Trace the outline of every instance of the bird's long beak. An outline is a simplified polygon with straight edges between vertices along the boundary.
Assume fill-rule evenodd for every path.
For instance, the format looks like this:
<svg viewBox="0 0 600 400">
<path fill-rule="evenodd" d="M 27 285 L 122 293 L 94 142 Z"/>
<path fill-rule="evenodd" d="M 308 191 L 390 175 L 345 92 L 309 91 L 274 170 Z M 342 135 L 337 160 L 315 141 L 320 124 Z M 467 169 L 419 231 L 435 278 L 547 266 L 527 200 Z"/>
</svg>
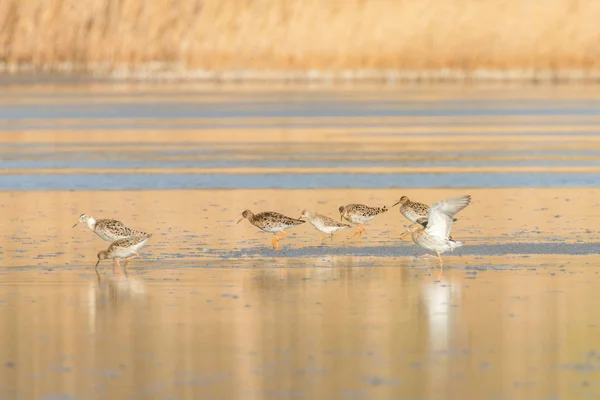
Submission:
<svg viewBox="0 0 600 400">
<path fill-rule="evenodd" d="M 390 207 L 392 208 L 399 204 L 401 202 L 399 201 L 397 202 L 393 205 Z"/>
<path fill-rule="evenodd" d="M 78 221 L 74 226 L 73 224 L 73 228 L 77 226 L 78 225 L 80 221 Z"/>
<path fill-rule="evenodd" d="M 343 221 L 343 214 L 340 214 L 340 221 Z"/>
<path fill-rule="evenodd" d="M 411 232 L 408 230 L 405 231 L 405 232 L 400 235 L 400 239 L 402 239 Z"/>
<path fill-rule="evenodd" d="M 302 214 L 301 216 L 296 219 L 301 220 L 303 218 Z"/>
<path fill-rule="evenodd" d="M 99 259 L 96 264 L 95 267 L 96 270 L 101 260 Z"/>
<path fill-rule="evenodd" d="M 237 225 L 238 224 L 245 218 L 242 217 L 241 219 L 237 221 Z"/>
</svg>

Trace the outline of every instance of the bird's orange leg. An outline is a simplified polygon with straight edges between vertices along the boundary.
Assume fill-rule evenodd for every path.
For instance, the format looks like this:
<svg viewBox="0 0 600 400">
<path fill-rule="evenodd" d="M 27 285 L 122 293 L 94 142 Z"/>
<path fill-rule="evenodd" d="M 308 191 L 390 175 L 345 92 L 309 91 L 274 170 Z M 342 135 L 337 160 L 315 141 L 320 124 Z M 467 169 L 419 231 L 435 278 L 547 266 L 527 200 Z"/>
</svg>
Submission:
<svg viewBox="0 0 600 400">
<path fill-rule="evenodd" d="M 115 261 L 116 267 L 120 268 L 119 269 L 119 272 L 121 272 L 120 263 L 120 258 L 116 258 L 114 259 Z M 114 268 L 113 269 L 113 274 L 115 274 L 116 276 L 116 272 Z"/>
<path fill-rule="evenodd" d="M 287 232 L 283 231 L 280 232 L 283 234 L 279 237 L 280 239 L 284 238 L 288 235 Z"/>
<path fill-rule="evenodd" d="M 439 261 L 440 265 L 440 269 L 443 269 L 443 262 L 441 256 L 439 252 L 435 252 L 437 253 L 437 257 Z"/>
<path fill-rule="evenodd" d="M 132 257 L 130 257 L 126 259 L 126 262 L 124 267 L 124 271 L 126 279 L 128 278 L 128 272 L 127 267 L 131 265 L 131 260 L 132 258 L 136 258 L 136 256 Z"/>
<path fill-rule="evenodd" d="M 359 234 L 357 235 L 362 235 L 362 233 L 365 229 L 365 227 L 364 225 L 360 225 L 362 226 L 355 232 L 350 236 L 347 238 L 350 239 L 356 235 Z M 360 236 L 359 237 L 359 242 L 360 240 Z"/>
<path fill-rule="evenodd" d="M 120 272 L 120 258 L 114 258 L 113 273 L 114 274 L 116 275 L 116 270 L 118 269 Z"/>
<path fill-rule="evenodd" d="M 137 254 L 126 259 L 125 271 L 127 274 L 127 267 L 131 265 L 131 261 L 133 258 L 137 258 L 140 257 L 139 254 L 135 253 L 133 254 Z"/>
<path fill-rule="evenodd" d="M 443 273 L 443 262 L 441 256 L 439 252 L 435 252 L 437 253 L 437 257 L 439 261 L 439 264 L 440 268 L 439 273 L 437 279 L 440 280 L 441 280 Z"/>
<path fill-rule="evenodd" d="M 418 224 L 410 224 L 405 231 L 400 235 L 400 239 L 404 238 L 406 236 L 411 233 L 411 228 Z M 406 224 L 405 227 L 406 229 Z"/>
<path fill-rule="evenodd" d="M 279 242 L 280 238 L 275 234 L 273 240 L 272 239 L 272 244 L 273 248 L 277 251 L 279 250 Z"/>
<path fill-rule="evenodd" d="M 420 258 L 434 258 L 436 257 L 427 253 L 421 256 L 418 257 Z"/>
<path fill-rule="evenodd" d="M 363 225 L 362 225 L 360 230 L 359 237 L 358 241 L 360 242 L 362 238 L 362 234 L 365 230 L 367 228 Z"/>
</svg>

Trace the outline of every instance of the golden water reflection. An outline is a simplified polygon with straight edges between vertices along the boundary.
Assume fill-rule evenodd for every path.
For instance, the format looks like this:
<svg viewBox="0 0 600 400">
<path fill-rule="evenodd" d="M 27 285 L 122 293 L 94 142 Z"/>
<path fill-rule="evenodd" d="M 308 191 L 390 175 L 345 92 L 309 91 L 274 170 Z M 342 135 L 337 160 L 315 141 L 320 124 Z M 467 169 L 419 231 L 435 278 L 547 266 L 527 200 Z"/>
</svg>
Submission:
<svg viewBox="0 0 600 400">
<path fill-rule="evenodd" d="M 376 267 L 359 267 L 313 268 L 308 260 L 305 268 L 131 270 L 128 276 L 113 273 L 110 267 L 100 268 L 100 282 L 93 270 L 26 271 L 4 270 L 0 287 L 0 341 L 0 398 L 38 398 L 61 394 L 81 398 L 316 398 L 421 399 L 444 398 L 580 398 L 598 393 L 600 360 L 596 354 L 600 324 L 596 268 L 580 267 L 523 268 L 519 270 L 447 270 L 439 281 L 435 270 L 397 266 L 391 260 Z"/>
</svg>

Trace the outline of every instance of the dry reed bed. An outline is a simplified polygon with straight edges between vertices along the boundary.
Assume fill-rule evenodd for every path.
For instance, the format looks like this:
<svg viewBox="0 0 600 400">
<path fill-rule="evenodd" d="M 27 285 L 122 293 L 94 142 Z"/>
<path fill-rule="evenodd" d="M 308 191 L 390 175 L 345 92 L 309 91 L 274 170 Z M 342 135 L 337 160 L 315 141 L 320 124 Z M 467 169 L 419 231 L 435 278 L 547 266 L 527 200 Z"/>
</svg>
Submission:
<svg viewBox="0 0 600 400">
<path fill-rule="evenodd" d="M 538 76 L 597 76 L 600 66 L 600 1 L 594 0 L 188 0 L 1 0 L 0 5 L 0 62 L 5 70 L 40 69 L 75 71 L 115 72 L 125 75 L 155 73 L 209 78 L 217 76 L 244 77 L 310 76 L 375 77 L 382 73 L 399 77 L 439 76 L 486 77 L 518 75 Z"/>
</svg>

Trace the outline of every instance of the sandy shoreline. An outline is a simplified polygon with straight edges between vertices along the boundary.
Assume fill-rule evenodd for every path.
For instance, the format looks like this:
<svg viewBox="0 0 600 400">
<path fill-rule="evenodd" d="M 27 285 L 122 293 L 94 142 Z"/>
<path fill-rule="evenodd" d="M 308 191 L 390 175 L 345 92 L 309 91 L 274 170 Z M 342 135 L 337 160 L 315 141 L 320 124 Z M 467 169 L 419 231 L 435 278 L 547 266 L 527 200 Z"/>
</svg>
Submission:
<svg viewBox="0 0 600 400">
<path fill-rule="evenodd" d="M 69 63 L 62 63 L 46 65 L 29 65 L 0 63 L 0 79 L 22 79 L 36 73 L 38 79 L 49 81 L 66 79 L 81 80 L 98 80 L 140 82 L 188 82 L 234 84 L 315 84 L 323 86 L 353 84 L 384 84 L 419 83 L 423 84 L 438 83 L 526 83 L 534 84 L 581 83 L 600 83 L 600 70 L 596 69 L 475 69 L 471 70 L 455 69 L 434 69 L 412 70 L 379 69 L 371 70 L 354 69 L 346 70 L 279 70 L 275 69 L 259 70 L 200 70 L 167 65 L 157 68 L 151 64 L 138 66 L 80 65 Z"/>
</svg>

